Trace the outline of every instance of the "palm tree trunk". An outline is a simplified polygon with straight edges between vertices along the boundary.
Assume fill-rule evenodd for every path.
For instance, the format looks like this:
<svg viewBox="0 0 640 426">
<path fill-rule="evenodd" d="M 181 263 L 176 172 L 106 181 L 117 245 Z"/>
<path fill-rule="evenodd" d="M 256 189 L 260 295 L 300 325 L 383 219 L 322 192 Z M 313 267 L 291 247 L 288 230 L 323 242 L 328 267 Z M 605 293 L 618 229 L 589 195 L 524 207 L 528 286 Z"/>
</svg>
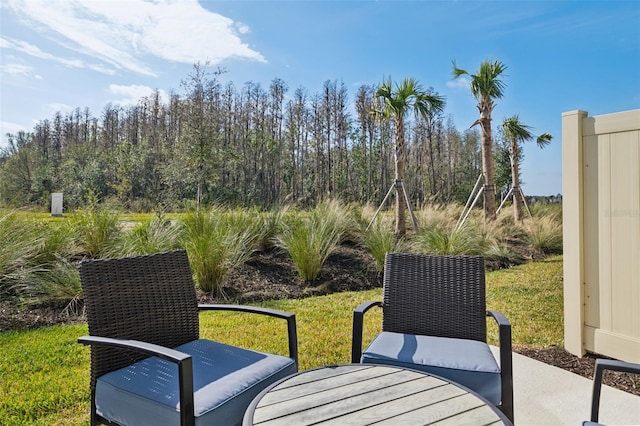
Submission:
<svg viewBox="0 0 640 426">
<path fill-rule="evenodd" d="M 396 207 L 396 235 L 399 239 L 404 236 L 406 232 L 405 213 L 405 198 L 402 184 L 405 174 L 404 165 L 405 161 L 404 142 L 404 125 L 402 116 L 399 114 L 396 120 L 395 168 Z"/>
<path fill-rule="evenodd" d="M 483 99 L 478 107 L 480 114 L 480 123 L 482 130 L 482 141 L 481 145 L 482 163 L 484 181 L 483 196 L 485 222 L 496 220 L 495 186 L 494 181 L 494 175 L 492 141 L 491 118 L 491 114 L 493 107 L 493 103 L 491 99 Z"/>
<path fill-rule="evenodd" d="M 514 213 L 514 220 L 520 222 L 523 220 L 522 209 L 522 193 L 520 189 L 519 174 L 519 157 L 517 141 L 513 139 L 510 146 L 510 157 L 512 180 L 513 203 Z"/>
</svg>

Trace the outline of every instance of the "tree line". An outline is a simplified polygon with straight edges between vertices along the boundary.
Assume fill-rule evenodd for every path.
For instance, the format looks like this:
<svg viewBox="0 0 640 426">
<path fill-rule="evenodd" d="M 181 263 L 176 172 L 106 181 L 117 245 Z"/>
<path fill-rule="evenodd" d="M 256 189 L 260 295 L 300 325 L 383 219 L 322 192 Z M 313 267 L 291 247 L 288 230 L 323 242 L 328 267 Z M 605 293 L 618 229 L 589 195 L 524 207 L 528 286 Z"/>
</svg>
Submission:
<svg viewBox="0 0 640 426">
<path fill-rule="evenodd" d="M 158 90 L 131 106 L 107 104 L 97 118 L 86 108 L 56 114 L 37 123 L 31 132 L 8 134 L 8 146 L 0 151 L 0 201 L 5 207 L 48 206 L 51 192 L 64 192 L 65 209 L 79 208 L 95 200 L 113 201 L 123 208 L 142 211 L 184 208 L 194 203 L 269 207 L 285 203 L 313 206 L 326 199 L 340 198 L 346 201 L 380 204 L 395 183 L 395 138 L 398 132 L 398 123 L 371 112 L 385 110 L 378 85 L 361 85 L 351 99 L 345 84 L 336 80 L 326 80 L 318 92 L 312 93 L 301 87 L 291 91 L 285 81 L 275 77 L 267 88 L 252 81 L 239 86 L 231 82 L 221 83 L 222 70 L 196 64 L 190 74 L 181 82 L 181 94 L 173 92 L 164 100 Z M 442 104 L 403 122 L 404 188 L 411 204 L 416 208 L 428 202 L 465 202 L 482 170 L 481 137 L 476 128 L 459 132 L 446 112 L 445 100 L 432 87 L 423 92 L 432 99 L 442 99 Z M 499 144 L 494 152 L 498 177 L 504 175 L 502 185 L 511 181 L 509 163 L 500 161 L 501 156 L 508 158 L 508 144 Z"/>
</svg>

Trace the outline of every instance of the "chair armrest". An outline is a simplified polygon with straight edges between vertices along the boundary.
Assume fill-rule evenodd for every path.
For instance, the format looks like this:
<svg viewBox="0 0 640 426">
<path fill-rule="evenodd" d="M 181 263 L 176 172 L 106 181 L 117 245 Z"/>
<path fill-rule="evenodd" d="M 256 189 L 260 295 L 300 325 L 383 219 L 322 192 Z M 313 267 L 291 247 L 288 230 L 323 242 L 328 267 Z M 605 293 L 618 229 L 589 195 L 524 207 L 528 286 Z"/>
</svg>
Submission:
<svg viewBox="0 0 640 426">
<path fill-rule="evenodd" d="M 499 335 L 499 339 L 500 349 L 504 345 L 509 351 L 511 353 L 512 342 L 511 331 L 511 325 L 509 321 L 502 313 L 495 311 L 489 310 L 486 315 L 493 318 L 498 326 Z"/>
<path fill-rule="evenodd" d="M 167 361 L 177 364 L 178 372 L 180 403 L 181 408 L 180 413 L 181 425 L 189 424 L 193 422 L 194 414 L 194 399 L 193 368 L 191 355 L 169 348 L 154 344 L 135 340 L 120 339 L 95 336 L 83 336 L 78 339 L 78 343 L 86 345 L 98 345 L 115 347 L 129 350 L 160 358 Z"/>
<path fill-rule="evenodd" d="M 604 370 L 609 370 L 628 373 L 640 374 L 640 364 L 614 360 L 600 359 L 596 359 L 593 382 L 592 402 L 591 407 L 591 422 L 598 423 L 600 397 Z"/>
<path fill-rule="evenodd" d="M 377 306 L 382 307 L 383 305 L 381 301 L 368 301 L 357 306 L 353 313 L 352 338 L 352 363 L 359 363 L 362 355 L 363 326 L 364 316 L 365 313 L 372 308 Z"/>
<path fill-rule="evenodd" d="M 130 350 L 136 352 L 142 353 L 151 356 L 155 356 L 174 363 L 179 364 L 192 357 L 191 356 L 182 352 L 162 346 L 136 340 L 120 339 L 95 336 L 83 336 L 78 338 L 78 343 L 86 345 L 98 345 L 116 347 Z"/>
<path fill-rule="evenodd" d="M 289 350 L 289 357 L 293 359 L 298 366 L 298 353 L 297 330 L 295 314 L 290 313 L 279 310 L 245 305 L 215 304 L 199 304 L 198 309 L 202 311 L 219 310 L 242 312 L 264 315 L 284 319 L 287 321 L 287 327 Z"/>
<path fill-rule="evenodd" d="M 504 413 L 512 422 L 514 421 L 513 402 L 513 376 L 512 353 L 512 336 L 511 325 L 508 319 L 500 312 L 489 310 L 486 315 L 493 318 L 498 325 L 499 339 L 499 351 L 501 375 L 502 401 L 501 406 Z"/>
</svg>

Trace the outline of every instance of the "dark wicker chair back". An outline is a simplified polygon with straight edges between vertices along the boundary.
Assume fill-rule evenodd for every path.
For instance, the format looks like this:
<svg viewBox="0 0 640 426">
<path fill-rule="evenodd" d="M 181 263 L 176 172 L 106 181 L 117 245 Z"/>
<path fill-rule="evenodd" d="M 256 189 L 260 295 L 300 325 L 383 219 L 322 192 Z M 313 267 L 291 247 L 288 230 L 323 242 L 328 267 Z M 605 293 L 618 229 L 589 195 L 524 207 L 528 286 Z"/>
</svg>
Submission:
<svg viewBox="0 0 640 426">
<path fill-rule="evenodd" d="M 81 262 L 79 268 L 90 335 L 97 336 L 139 340 L 171 348 L 199 338 L 198 308 L 195 286 L 186 252 L 181 250 L 131 258 L 90 260 Z M 98 345 L 91 349 L 91 389 L 95 388 L 97 377 L 133 363 L 147 356 L 129 351 Z"/>
<path fill-rule="evenodd" d="M 487 327 L 486 320 L 485 281 L 484 260 L 478 256 L 441 256 L 401 253 L 388 253 L 385 259 L 383 301 L 383 331 L 476 340 L 486 342 Z"/>
</svg>

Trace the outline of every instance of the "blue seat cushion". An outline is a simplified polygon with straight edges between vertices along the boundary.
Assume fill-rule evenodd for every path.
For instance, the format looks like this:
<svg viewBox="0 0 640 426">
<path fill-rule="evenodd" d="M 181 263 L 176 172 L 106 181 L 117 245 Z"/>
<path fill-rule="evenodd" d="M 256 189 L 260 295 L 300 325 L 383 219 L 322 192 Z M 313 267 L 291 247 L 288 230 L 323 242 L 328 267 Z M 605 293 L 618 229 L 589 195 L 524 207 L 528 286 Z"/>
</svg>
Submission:
<svg viewBox="0 0 640 426">
<path fill-rule="evenodd" d="M 214 341 L 199 339 L 174 348 L 192 356 L 194 388 L 194 409 L 196 425 L 212 424 L 229 425 L 240 424 L 246 409 L 254 397 L 268 385 L 297 371 L 297 367 L 292 359 L 282 356 L 263 353 L 227 345 Z M 97 379 L 95 395 L 97 413 L 107 419 L 123 425 L 179 425 L 179 408 L 178 365 L 155 357 L 150 357 L 124 368 L 106 374 Z"/>
<path fill-rule="evenodd" d="M 407 368 L 411 368 L 433 374 L 463 385 L 485 397 L 491 403 L 498 405 L 501 400 L 501 381 L 500 368 L 487 343 L 471 340 L 406 334 L 390 332 L 382 332 L 375 338 L 364 352 L 361 359 L 362 363 L 372 363 L 392 365 Z"/>
</svg>

